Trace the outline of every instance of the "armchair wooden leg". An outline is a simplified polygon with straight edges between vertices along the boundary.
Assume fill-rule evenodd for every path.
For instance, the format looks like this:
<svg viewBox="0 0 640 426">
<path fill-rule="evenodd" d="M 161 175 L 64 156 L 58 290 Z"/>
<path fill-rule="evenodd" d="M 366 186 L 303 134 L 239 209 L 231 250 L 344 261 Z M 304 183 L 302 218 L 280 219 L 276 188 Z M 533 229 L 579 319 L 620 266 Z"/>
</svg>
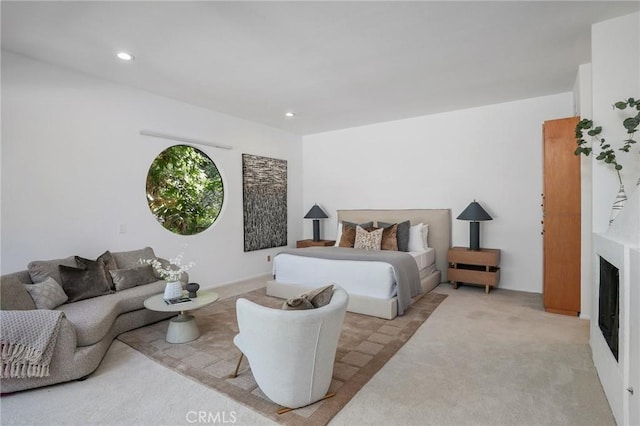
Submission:
<svg viewBox="0 0 640 426">
<path fill-rule="evenodd" d="M 241 354 L 237 364 L 236 368 L 234 372 L 230 377 L 232 378 L 236 378 L 238 376 L 238 372 L 244 355 L 241 351 Z"/>
<path fill-rule="evenodd" d="M 311 405 L 321 401 L 325 400 L 332 397 L 336 395 L 335 393 L 329 393 L 325 395 L 325 396 L 311 404 L 308 405 Z M 280 409 L 277 412 L 277 414 L 283 414 L 294 410 L 296 409 L 290 408 L 285 407 Z M 303 407 L 298 407 L 301 408 Z"/>
</svg>

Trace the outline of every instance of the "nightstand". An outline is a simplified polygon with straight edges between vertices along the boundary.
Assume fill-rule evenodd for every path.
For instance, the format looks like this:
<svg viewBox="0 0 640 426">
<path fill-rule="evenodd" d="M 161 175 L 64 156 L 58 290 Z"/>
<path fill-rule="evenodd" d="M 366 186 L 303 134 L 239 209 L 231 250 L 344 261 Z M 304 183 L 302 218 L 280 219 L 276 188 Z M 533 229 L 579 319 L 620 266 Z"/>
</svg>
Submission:
<svg viewBox="0 0 640 426">
<path fill-rule="evenodd" d="M 487 249 L 483 248 L 476 251 L 472 251 L 465 247 L 454 247 L 448 250 L 447 259 L 450 265 L 448 269 L 448 278 L 452 283 L 455 290 L 460 283 L 479 285 L 485 286 L 485 292 L 489 293 L 491 288 L 497 286 L 499 281 L 500 273 L 499 263 L 500 259 L 500 249 Z"/>
<path fill-rule="evenodd" d="M 298 240 L 296 246 L 298 248 L 302 248 L 318 246 L 331 246 L 335 245 L 335 240 L 324 240 L 314 241 L 311 239 L 307 239 L 303 240 Z"/>
</svg>

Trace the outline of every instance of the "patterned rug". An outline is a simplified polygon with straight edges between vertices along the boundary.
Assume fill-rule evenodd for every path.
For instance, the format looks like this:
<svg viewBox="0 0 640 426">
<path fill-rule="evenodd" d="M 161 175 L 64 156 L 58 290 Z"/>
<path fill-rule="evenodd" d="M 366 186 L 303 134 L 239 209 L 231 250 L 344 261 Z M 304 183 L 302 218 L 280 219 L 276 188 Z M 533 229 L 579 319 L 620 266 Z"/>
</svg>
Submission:
<svg viewBox="0 0 640 426">
<path fill-rule="evenodd" d="M 236 298 L 243 297 L 265 306 L 280 308 L 283 301 L 266 295 L 264 287 L 242 295 L 219 301 L 207 307 L 191 312 L 196 318 L 201 334 L 197 340 L 183 344 L 170 344 L 165 341 L 168 320 L 137 329 L 120 335 L 118 339 L 155 361 L 206 386 L 223 393 L 271 419 L 282 424 L 326 425 L 346 404 L 402 346 L 447 296 L 431 292 L 409 307 L 403 316 L 388 320 L 347 312 L 337 350 L 332 383 L 329 392 L 336 392 L 335 397 L 279 415 L 276 411 L 281 407 L 269 400 L 258 387 L 245 358 L 237 378 L 228 377 L 234 371 L 240 352 L 231 341 L 238 332 L 235 309 Z"/>
</svg>

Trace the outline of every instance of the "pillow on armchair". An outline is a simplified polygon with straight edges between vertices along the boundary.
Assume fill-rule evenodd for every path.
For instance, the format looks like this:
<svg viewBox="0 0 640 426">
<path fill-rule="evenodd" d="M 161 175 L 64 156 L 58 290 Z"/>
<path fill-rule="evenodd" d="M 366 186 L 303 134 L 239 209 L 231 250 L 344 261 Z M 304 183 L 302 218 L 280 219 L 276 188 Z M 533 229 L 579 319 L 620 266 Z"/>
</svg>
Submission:
<svg viewBox="0 0 640 426">
<path fill-rule="evenodd" d="M 333 293 L 333 284 L 327 286 L 321 287 L 304 293 L 298 296 L 285 301 L 282 307 L 283 310 L 302 310 L 319 308 L 330 303 Z"/>
</svg>

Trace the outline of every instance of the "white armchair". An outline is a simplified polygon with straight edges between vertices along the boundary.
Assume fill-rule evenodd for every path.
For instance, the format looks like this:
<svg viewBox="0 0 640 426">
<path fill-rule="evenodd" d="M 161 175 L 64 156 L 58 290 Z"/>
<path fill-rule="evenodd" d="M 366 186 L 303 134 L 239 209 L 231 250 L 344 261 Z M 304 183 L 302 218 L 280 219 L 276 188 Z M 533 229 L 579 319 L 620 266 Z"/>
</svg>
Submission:
<svg viewBox="0 0 640 426">
<path fill-rule="evenodd" d="M 234 339 L 234 343 L 247 358 L 255 380 L 266 396 L 276 403 L 292 409 L 311 404 L 325 398 L 331 382 L 335 355 L 348 301 L 348 295 L 344 289 L 334 286 L 332 299 L 329 304 L 316 309 L 304 310 L 283 310 L 264 307 L 242 298 L 238 299 L 236 304 L 239 332 Z"/>
</svg>

